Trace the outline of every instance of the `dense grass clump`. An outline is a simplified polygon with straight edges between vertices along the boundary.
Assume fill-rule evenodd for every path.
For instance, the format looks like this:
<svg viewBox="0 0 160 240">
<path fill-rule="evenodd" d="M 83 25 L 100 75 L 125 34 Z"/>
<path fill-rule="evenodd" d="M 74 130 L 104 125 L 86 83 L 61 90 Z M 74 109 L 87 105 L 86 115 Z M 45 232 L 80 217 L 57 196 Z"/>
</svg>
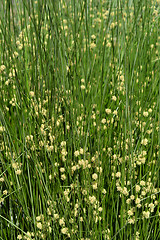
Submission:
<svg viewBox="0 0 160 240">
<path fill-rule="evenodd" d="M 70 1 L 32 0 L 2 0 L 0 4 L 0 239 L 6 240 L 24 239 L 31 240 L 48 239 L 95 240 L 116 239 L 151 240 L 160 239 L 160 228 L 159 224 L 160 212 L 160 154 L 159 150 L 160 142 L 160 71 L 159 67 L 160 39 L 160 0 L 111 1 L 89 0 Z"/>
</svg>

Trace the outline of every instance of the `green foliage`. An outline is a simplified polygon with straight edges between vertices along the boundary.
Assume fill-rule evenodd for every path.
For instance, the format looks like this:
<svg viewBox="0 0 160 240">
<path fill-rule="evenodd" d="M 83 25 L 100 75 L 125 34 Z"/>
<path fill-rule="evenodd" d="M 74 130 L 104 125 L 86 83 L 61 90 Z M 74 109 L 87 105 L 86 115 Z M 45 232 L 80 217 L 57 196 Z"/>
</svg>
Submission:
<svg viewBox="0 0 160 240">
<path fill-rule="evenodd" d="M 160 239 L 159 224 L 159 194 L 160 190 L 159 179 L 160 161 L 159 157 L 160 133 L 159 127 L 160 115 L 160 90 L 159 59 L 160 43 L 159 24 L 160 0 L 150 1 L 145 0 L 137 1 L 74 1 L 66 1 L 2 0 L 0 8 L 0 238 L 5 240 L 24 239 L 83 239 L 87 240 L 95 239 L 99 240 L 108 239 Z"/>
</svg>

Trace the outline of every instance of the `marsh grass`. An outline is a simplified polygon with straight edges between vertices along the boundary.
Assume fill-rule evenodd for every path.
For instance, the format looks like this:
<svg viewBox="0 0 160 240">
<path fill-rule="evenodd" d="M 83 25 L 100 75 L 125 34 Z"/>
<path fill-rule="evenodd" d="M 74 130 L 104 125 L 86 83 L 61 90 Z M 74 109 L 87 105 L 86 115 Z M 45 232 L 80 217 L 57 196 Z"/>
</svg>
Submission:
<svg viewBox="0 0 160 240">
<path fill-rule="evenodd" d="M 45 1 L 6 1 L 2 0 L 0 11 L 0 163 L 0 238 L 4 240 L 27 239 L 137 239 L 160 239 L 159 222 L 159 191 L 159 157 L 160 131 L 159 127 L 160 115 L 160 82 L 159 59 L 160 43 L 159 22 L 160 4 L 159 0 L 151 1 L 142 0 L 128 1 L 81 1 Z"/>
</svg>

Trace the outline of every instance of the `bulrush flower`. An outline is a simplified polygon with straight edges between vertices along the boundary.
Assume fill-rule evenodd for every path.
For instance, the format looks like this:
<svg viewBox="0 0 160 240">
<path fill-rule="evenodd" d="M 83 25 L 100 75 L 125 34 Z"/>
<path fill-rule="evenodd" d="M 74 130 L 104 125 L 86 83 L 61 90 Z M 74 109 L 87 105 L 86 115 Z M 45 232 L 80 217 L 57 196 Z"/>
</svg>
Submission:
<svg viewBox="0 0 160 240">
<path fill-rule="evenodd" d="M 96 200 L 96 197 L 94 196 L 89 196 L 89 200 L 92 205 Z"/>
<path fill-rule="evenodd" d="M 111 109 L 105 109 L 105 111 L 107 114 L 111 114 Z"/>
<path fill-rule="evenodd" d="M 84 90 L 85 89 L 85 85 L 81 85 L 81 89 Z"/>
<path fill-rule="evenodd" d="M 143 211 L 143 217 L 145 218 L 149 218 L 150 214 L 150 212 L 148 211 Z"/>
<path fill-rule="evenodd" d="M 3 72 L 6 68 L 6 66 L 5 65 L 1 65 L 0 67 L 0 71 Z"/>
<path fill-rule="evenodd" d="M 30 91 L 29 94 L 31 97 L 34 97 L 34 92 L 32 91 Z"/>
<path fill-rule="evenodd" d="M 92 173 L 92 177 L 95 181 L 98 177 L 98 176 L 95 172 L 93 175 Z"/>
<path fill-rule="evenodd" d="M 143 115 L 144 117 L 148 117 L 148 112 L 145 112 L 144 110 Z"/>
<path fill-rule="evenodd" d="M 79 152 L 77 149 L 74 153 L 75 156 L 78 157 L 80 153 Z"/>
<path fill-rule="evenodd" d="M 139 185 L 136 185 L 135 188 L 136 192 L 139 192 L 140 190 L 141 189 Z"/>
<path fill-rule="evenodd" d="M 19 169 L 15 171 L 16 175 L 20 175 L 22 171 Z"/>
<path fill-rule="evenodd" d="M 59 220 L 59 224 L 64 226 L 65 225 L 65 221 L 63 217 Z"/>
<path fill-rule="evenodd" d="M 37 222 L 37 229 L 38 227 L 41 231 L 42 227 L 42 223 L 41 222 Z"/>
<path fill-rule="evenodd" d="M 116 96 L 112 96 L 112 100 L 115 101 L 117 100 L 117 97 Z"/>
<path fill-rule="evenodd" d="M 148 139 L 144 138 L 146 139 L 142 139 L 141 144 L 145 146 L 148 144 Z"/>
<path fill-rule="evenodd" d="M 104 118 L 100 121 L 104 124 L 106 123 L 106 119 Z"/>
<path fill-rule="evenodd" d="M 68 228 L 64 227 L 66 228 L 62 228 L 61 230 L 62 234 L 67 234 L 68 232 Z"/>
</svg>

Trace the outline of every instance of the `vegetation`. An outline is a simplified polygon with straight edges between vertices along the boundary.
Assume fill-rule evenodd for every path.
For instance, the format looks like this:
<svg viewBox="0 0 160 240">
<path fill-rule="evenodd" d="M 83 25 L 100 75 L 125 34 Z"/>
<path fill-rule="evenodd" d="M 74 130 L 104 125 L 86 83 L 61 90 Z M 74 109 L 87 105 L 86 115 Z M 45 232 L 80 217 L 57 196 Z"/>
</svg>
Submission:
<svg viewBox="0 0 160 240">
<path fill-rule="evenodd" d="M 2 0 L 0 11 L 0 239 L 5 240 L 25 239 L 29 240 L 48 239 L 94 240 L 115 239 L 151 240 L 160 239 L 160 228 L 159 224 L 160 212 L 160 175 L 160 154 L 159 150 L 160 142 L 160 73 L 159 69 L 160 37 L 160 0 L 105 1 L 101 0 L 57 1 L 45 0 L 41 1 L 27 0 Z"/>
</svg>

